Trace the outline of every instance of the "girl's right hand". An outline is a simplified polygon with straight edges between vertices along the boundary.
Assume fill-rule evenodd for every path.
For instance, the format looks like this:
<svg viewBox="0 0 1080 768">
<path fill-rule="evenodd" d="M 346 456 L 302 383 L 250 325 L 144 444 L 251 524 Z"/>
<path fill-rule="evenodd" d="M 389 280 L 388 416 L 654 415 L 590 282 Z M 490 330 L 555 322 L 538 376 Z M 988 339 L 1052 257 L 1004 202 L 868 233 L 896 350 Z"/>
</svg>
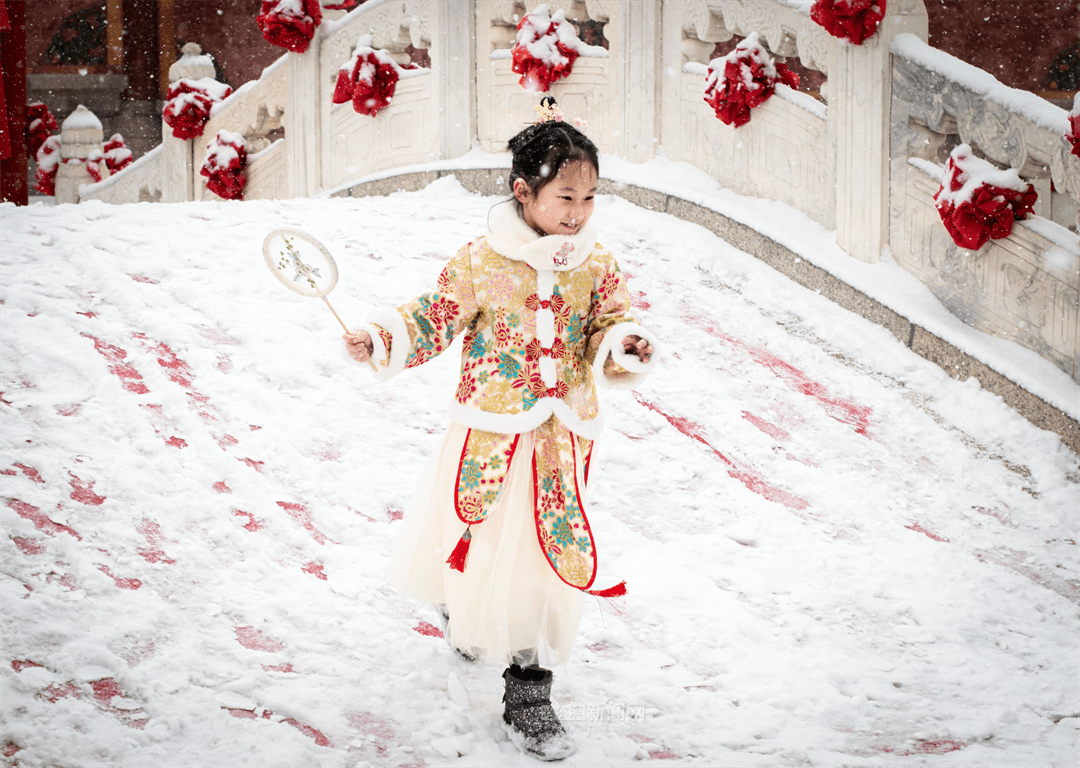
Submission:
<svg viewBox="0 0 1080 768">
<path fill-rule="evenodd" d="M 370 336 L 366 331 L 358 330 L 353 332 L 343 334 L 342 339 L 346 342 L 347 351 L 351 358 L 360 363 L 366 362 L 369 360 L 373 350 L 373 344 Z"/>
</svg>

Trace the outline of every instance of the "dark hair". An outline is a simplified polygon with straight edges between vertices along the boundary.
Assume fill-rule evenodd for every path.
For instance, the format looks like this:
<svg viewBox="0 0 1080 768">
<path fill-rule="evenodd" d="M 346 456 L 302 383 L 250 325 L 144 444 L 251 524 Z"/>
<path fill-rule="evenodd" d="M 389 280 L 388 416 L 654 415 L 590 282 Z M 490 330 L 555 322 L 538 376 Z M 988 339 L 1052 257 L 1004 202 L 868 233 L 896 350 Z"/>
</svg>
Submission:
<svg viewBox="0 0 1080 768">
<path fill-rule="evenodd" d="M 511 193 L 517 178 L 525 180 L 534 195 L 555 178 L 560 168 L 567 162 L 584 161 L 590 163 L 599 175 L 599 163 L 598 150 L 594 143 L 579 130 L 573 126 L 561 121 L 551 121 L 531 125 L 520 132 L 509 141 L 508 145 L 512 155 L 512 166 L 509 178 Z M 546 96 L 541 104 L 554 106 L 554 99 Z"/>
</svg>

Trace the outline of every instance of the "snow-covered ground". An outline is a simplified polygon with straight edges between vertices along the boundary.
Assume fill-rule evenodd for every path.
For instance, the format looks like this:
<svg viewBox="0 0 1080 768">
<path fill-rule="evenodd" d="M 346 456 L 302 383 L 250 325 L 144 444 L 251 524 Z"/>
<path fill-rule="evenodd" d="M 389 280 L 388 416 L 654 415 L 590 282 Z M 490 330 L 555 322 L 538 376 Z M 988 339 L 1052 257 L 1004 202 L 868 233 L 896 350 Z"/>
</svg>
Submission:
<svg viewBox="0 0 1080 768">
<path fill-rule="evenodd" d="M 5 764 L 27 766 L 387 766 L 532 764 L 511 745 L 500 726 L 501 668 L 466 663 L 444 645 L 434 609 L 394 593 L 386 578 L 388 556 L 416 475 L 444 429 L 458 351 L 382 386 L 342 357 L 339 327 L 322 302 L 288 293 L 264 267 L 260 247 L 265 233 L 283 225 L 308 229 L 337 255 L 342 280 L 329 299 L 347 321 L 361 322 L 373 304 L 399 302 L 433 286 L 444 259 L 480 232 L 491 204 L 445 177 L 421 192 L 378 198 L 130 206 L 0 207 L 2 573 L 1 748 Z M 699 227 L 605 197 L 594 215 L 602 239 L 630 274 L 639 318 L 667 342 L 660 368 L 638 392 L 606 394 L 607 429 L 597 446 L 589 493 L 604 585 L 627 579 L 627 598 L 588 603 L 573 661 L 556 671 L 554 699 L 581 747 L 566 765 L 625 765 L 641 759 L 713 766 L 881 765 L 1076 766 L 1078 750 L 1080 462 L 1054 435 L 1038 430 L 974 382 L 956 382 L 878 328 L 793 283 Z"/>
</svg>

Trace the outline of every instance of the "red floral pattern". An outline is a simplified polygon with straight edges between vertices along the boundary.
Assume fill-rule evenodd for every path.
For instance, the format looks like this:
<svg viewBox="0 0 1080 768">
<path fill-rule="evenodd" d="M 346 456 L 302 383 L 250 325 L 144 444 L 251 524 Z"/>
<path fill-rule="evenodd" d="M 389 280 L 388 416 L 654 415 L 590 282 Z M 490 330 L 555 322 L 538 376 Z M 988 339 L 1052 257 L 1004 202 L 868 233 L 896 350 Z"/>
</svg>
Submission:
<svg viewBox="0 0 1080 768">
<path fill-rule="evenodd" d="M 262 0 L 260 13 L 255 19 L 265 39 L 274 45 L 299 53 L 305 53 L 322 19 L 322 10 L 319 0 Z"/>
<path fill-rule="evenodd" d="M 1038 195 L 1032 185 L 1021 181 L 1015 171 L 999 171 L 988 162 L 972 156 L 967 145 L 961 144 L 953 152 L 946 166 L 942 187 L 935 195 L 936 207 L 948 232 L 958 246 L 973 250 L 980 248 L 990 239 L 1002 239 L 1011 233 L 1014 219 L 1024 219 L 1032 210 Z M 992 182 L 996 180 L 1010 185 L 1004 187 Z"/>
<path fill-rule="evenodd" d="M 758 37 L 756 31 L 741 42 L 733 52 L 710 63 L 704 99 L 714 110 L 717 118 L 728 125 L 741 126 L 750 121 L 751 109 L 763 103 L 771 97 L 778 82 L 793 88 L 798 88 L 799 78 L 782 63 L 776 63 L 758 43 Z"/>
<path fill-rule="evenodd" d="M 811 19 L 822 27 L 833 36 L 851 43 L 858 45 L 874 34 L 886 13 L 886 0 L 816 0 L 811 9 Z"/>
</svg>

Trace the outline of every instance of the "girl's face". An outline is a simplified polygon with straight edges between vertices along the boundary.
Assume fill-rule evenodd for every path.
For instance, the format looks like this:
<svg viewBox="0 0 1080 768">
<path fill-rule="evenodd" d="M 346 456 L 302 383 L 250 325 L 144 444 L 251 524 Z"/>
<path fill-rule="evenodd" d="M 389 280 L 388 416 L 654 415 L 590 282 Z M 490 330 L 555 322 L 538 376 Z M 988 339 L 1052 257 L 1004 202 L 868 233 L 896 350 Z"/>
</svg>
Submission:
<svg viewBox="0 0 1080 768">
<path fill-rule="evenodd" d="M 522 203 L 522 212 L 525 223 L 542 235 L 574 235 L 581 231 L 593 213 L 598 173 L 590 163 L 583 161 L 563 163 L 554 179 L 540 189 L 539 193 L 533 193 L 524 179 L 516 179 L 514 187 L 514 195 Z"/>
</svg>

